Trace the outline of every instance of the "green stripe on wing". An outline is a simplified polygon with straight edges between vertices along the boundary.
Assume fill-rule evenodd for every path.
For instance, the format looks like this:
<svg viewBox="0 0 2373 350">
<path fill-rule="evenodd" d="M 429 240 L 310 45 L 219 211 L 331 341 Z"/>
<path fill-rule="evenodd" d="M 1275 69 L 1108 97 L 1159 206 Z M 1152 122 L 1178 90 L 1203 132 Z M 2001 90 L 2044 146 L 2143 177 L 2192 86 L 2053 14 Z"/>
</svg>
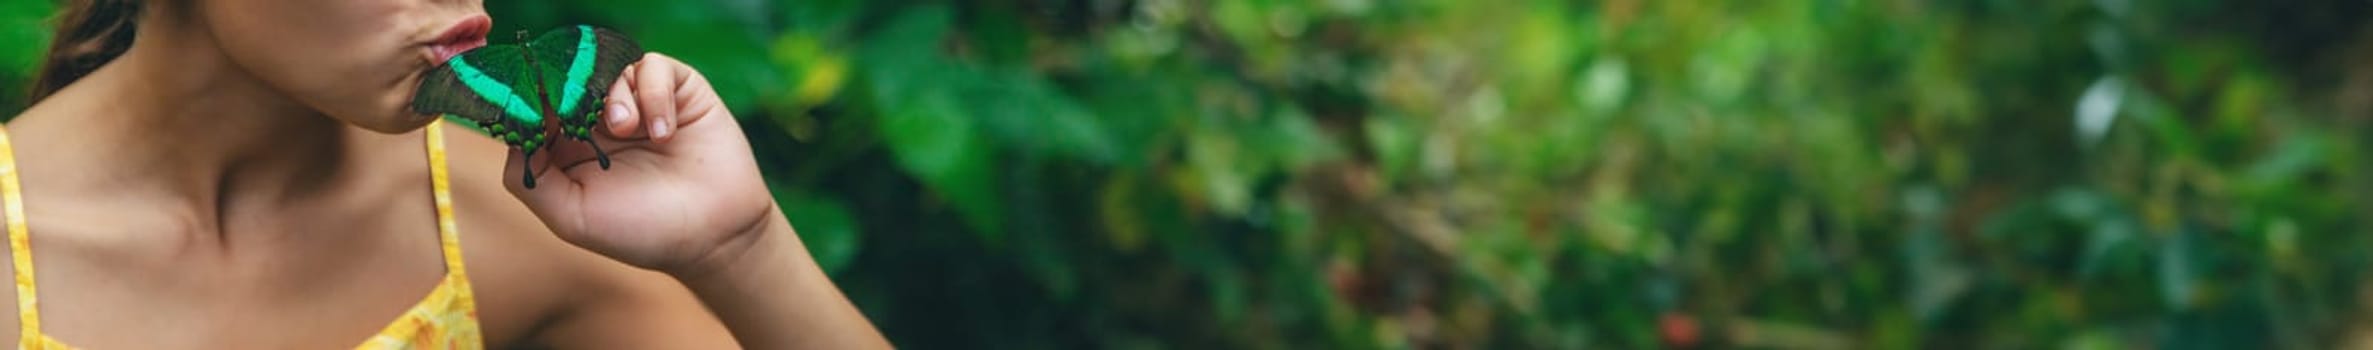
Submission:
<svg viewBox="0 0 2373 350">
<path fill-rule="evenodd" d="M 590 26 L 580 25 L 572 28 L 578 33 L 575 48 L 567 72 L 566 78 L 561 85 L 563 92 L 558 108 L 560 115 L 571 116 L 581 112 L 581 103 L 589 89 L 589 83 L 594 72 L 596 48 L 596 36 Z"/>
<path fill-rule="evenodd" d="M 489 103 L 500 107 L 507 118 L 516 120 L 520 125 L 541 125 L 543 116 L 532 103 L 509 85 L 484 72 L 461 57 L 456 56 L 449 64 L 460 81 L 478 97 Z"/>
</svg>

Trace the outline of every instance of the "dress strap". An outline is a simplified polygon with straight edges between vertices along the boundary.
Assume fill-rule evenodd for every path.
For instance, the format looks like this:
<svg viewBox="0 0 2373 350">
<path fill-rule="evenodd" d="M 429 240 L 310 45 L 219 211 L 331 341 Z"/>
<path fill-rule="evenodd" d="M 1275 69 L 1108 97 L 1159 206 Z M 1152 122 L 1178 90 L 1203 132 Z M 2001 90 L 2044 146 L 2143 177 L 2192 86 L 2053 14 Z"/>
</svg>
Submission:
<svg viewBox="0 0 2373 350">
<path fill-rule="evenodd" d="M 443 129 L 444 124 L 441 119 L 432 123 L 426 127 L 426 145 L 431 169 L 432 187 L 441 247 L 447 271 L 452 278 L 458 278 L 466 281 L 466 275 L 458 232 L 458 227 L 453 210 L 454 205 L 450 189 L 450 178 L 447 163 L 447 153 L 444 146 Z"/>
<path fill-rule="evenodd" d="M 21 334 L 20 343 L 25 348 L 38 350 L 44 337 L 40 330 L 40 320 L 37 305 L 37 299 L 27 217 L 24 212 L 18 168 L 11 143 L 4 128 L 0 128 L 0 206 L 4 206 L 10 252 L 13 259 L 13 269 Z"/>
</svg>

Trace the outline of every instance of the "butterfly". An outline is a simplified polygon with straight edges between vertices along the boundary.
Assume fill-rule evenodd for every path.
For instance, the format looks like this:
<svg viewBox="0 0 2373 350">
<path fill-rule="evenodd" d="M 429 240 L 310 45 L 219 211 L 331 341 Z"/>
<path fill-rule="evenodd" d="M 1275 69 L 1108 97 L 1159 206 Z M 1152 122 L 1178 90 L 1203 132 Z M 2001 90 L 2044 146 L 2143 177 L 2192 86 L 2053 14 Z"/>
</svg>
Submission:
<svg viewBox="0 0 2373 350">
<path fill-rule="evenodd" d="M 626 67 L 642 58 L 644 49 L 623 34 L 606 28 L 579 25 L 552 30 L 527 41 L 527 31 L 519 32 L 519 44 L 486 46 L 458 54 L 424 76 L 411 104 L 414 112 L 444 115 L 447 119 L 458 121 L 524 152 L 523 161 L 550 144 L 555 123 L 560 136 L 586 142 L 595 152 L 601 168 L 608 169 L 611 162 L 591 136 L 602 116 L 609 89 Z M 525 187 L 535 188 L 534 171 L 525 166 Z"/>
</svg>

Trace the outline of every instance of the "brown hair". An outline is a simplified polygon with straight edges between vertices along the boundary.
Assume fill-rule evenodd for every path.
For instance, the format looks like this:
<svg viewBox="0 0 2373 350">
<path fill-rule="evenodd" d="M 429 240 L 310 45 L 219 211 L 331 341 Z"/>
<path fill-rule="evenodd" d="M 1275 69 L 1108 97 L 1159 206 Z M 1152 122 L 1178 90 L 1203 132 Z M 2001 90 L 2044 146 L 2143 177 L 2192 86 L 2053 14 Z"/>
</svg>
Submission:
<svg viewBox="0 0 2373 350">
<path fill-rule="evenodd" d="M 143 0 L 65 0 L 58 19 L 55 35 L 27 101 L 39 101 L 90 73 L 131 48 Z"/>
</svg>

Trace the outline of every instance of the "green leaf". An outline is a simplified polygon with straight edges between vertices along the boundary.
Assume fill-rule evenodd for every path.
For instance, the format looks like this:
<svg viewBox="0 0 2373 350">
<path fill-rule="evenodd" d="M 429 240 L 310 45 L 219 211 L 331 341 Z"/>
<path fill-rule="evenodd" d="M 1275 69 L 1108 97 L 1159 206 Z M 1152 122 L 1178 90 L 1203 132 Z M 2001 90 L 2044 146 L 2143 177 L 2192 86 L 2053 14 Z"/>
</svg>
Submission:
<svg viewBox="0 0 2373 350">
<path fill-rule="evenodd" d="M 993 69 L 973 74 L 952 74 L 949 80 L 961 87 L 965 105 L 978 114 L 986 131 L 994 135 L 996 143 L 1027 152 L 1057 155 L 1099 164 L 1112 164 L 1118 160 L 1118 142 L 1113 139 L 1114 133 L 1101 118 L 1092 114 L 1052 87 L 1044 80 L 1025 71 L 1006 69 Z"/>
<path fill-rule="evenodd" d="M 1001 240 L 1004 215 L 1000 205 L 993 159 L 995 152 L 972 132 L 974 121 L 962 112 L 952 100 L 941 94 L 924 94 L 884 113 L 880 124 L 883 137 L 901 166 L 919 178 L 945 200 L 954 205 L 972 227 L 996 241 Z"/>
<path fill-rule="evenodd" d="M 770 186 L 779 206 L 818 265 L 828 273 L 837 273 L 845 269 L 858 253 L 860 246 L 860 229 L 856 218 L 841 201 L 823 196 L 801 192 L 791 186 Z"/>
<path fill-rule="evenodd" d="M 951 203 L 966 219 L 968 225 L 995 243 L 1003 240 L 1003 211 L 995 166 L 996 150 L 979 136 L 977 118 L 944 83 L 949 76 L 963 73 L 941 59 L 933 44 L 944 39 L 951 18 L 943 8 L 932 7 L 908 12 L 875 37 L 888 44 L 870 47 L 865 53 L 862 70 L 865 82 L 871 86 L 872 102 L 881 109 L 880 131 L 900 166 L 919 178 L 943 199 Z"/>
<path fill-rule="evenodd" d="M 804 0 L 774 3 L 780 7 L 782 19 L 787 27 L 784 31 L 835 36 L 843 35 L 860 16 L 864 1 L 858 0 Z"/>
</svg>

